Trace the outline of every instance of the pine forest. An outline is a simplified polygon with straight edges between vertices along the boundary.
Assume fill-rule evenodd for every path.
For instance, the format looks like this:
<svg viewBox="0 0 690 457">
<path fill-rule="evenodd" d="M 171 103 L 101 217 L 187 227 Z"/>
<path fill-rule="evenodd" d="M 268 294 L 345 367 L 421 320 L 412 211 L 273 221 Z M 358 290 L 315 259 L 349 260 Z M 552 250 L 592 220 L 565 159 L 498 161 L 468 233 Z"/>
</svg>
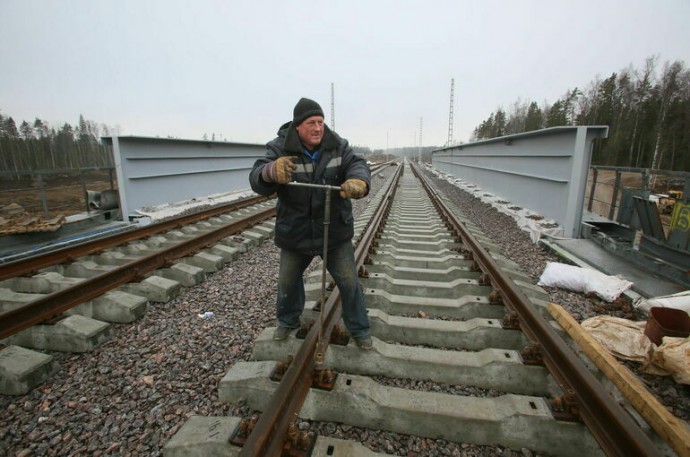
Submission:
<svg viewBox="0 0 690 457">
<path fill-rule="evenodd" d="M 567 90 L 561 98 L 552 103 L 545 102 L 541 105 L 533 101 L 516 101 L 508 109 L 498 108 L 474 130 L 472 141 L 560 126 L 604 125 L 609 127 L 608 138 L 598 141 L 593 152 L 592 165 L 599 165 L 673 171 L 690 171 L 690 72 L 682 61 L 666 62 L 660 66 L 656 57 L 649 57 L 641 68 L 630 66 L 605 78 L 597 77 L 584 89 L 575 88 Z"/>
</svg>

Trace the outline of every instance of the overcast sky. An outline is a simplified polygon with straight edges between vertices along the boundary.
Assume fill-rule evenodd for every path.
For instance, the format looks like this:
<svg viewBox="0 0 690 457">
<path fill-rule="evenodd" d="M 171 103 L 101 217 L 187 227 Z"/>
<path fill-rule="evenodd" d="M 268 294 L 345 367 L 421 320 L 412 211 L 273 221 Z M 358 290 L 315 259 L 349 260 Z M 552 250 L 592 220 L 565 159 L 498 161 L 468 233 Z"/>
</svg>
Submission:
<svg viewBox="0 0 690 457">
<path fill-rule="evenodd" d="M 57 129 L 64 123 L 76 124 L 81 113 L 88 120 L 119 127 L 122 135 L 165 136 L 200 139 L 205 133 L 234 142 L 267 143 L 282 123 L 291 120 L 294 104 L 303 96 L 319 101 L 331 125 L 331 84 L 335 84 L 335 130 L 353 144 L 375 148 L 418 146 L 422 119 L 422 145 L 444 145 L 448 137 L 451 79 L 455 80 L 453 140 L 468 141 L 473 129 L 499 107 L 506 109 L 517 100 L 552 103 L 576 86 L 583 89 L 598 76 L 605 77 L 630 65 L 641 69 L 646 58 L 657 55 L 660 62 L 680 60 L 690 65 L 690 0 L 469 1 L 453 0 L 388 1 L 374 0 L 323 1 L 101 0 L 0 0 L 0 114 L 32 123 L 37 116 Z"/>
</svg>

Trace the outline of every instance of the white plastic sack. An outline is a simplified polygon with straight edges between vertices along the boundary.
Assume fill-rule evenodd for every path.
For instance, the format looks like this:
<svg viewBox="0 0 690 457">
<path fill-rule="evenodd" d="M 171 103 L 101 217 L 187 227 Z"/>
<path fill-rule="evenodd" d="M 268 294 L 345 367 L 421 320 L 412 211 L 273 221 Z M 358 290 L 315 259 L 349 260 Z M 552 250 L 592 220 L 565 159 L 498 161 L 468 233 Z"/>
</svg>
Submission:
<svg viewBox="0 0 690 457">
<path fill-rule="evenodd" d="M 625 291 L 632 287 L 633 283 L 615 276 L 609 276 L 595 270 L 568 265 L 555 262 L 549 262 L 546 267 L 539 280 L 538 285 L 542 286 L 555 287 L 583 293 L 593 293 L 605 301 L 611 302 L 617 298 Z"/>
<path fill-rule="evenodd" d="M 649 314 L 652 307 L 663 307 L 683 310 L 690 315 L 690 291 L 685 291 L 675 294 L 656 297 L 648 299 L 642 298 L 642 297 L 635 302 L 634 306 L 639 309 Z"/>
<path fill-rule="evenodd" d="M 531 240 L 534 244 L 538 244 L 542 236 L 555 237 L 563 237 L 563 227 L 557 226 L 554 221 L 548 220 L 542 220 L 538 221 L 530 218 L 529 215 L 524 217 L 520 217 L 516 222 L 519 228 L 529 233 Z M 550 227 L 544 227 L 547 225 L 555 225 Z"/>
</svg>

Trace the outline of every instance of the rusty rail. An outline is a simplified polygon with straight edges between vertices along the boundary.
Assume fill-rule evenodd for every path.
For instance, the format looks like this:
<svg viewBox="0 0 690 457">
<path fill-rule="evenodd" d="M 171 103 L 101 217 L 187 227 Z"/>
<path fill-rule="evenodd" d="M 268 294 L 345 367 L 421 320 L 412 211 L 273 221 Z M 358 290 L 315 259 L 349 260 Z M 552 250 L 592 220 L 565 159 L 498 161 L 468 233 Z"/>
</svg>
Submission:
<svg viewBox="0 0 690 457">
<path fill-rule="evenodd" d="M 310 329 L 288 369 L 265 410 L 257 422 L 242 449 L 239 456 L 280 456 L 286 441 L 288 429 L 296 418 L 308 393 L 312 383 L 312 376 L 315 366 L 314 354 L 318 352 L 324 355 L 332 332 L 341 315 L 341 308 L 339 304 L 339 294 L 336 287 L 322 306 L 324 327 L 321 331 L 321 341 L 319 341 L 319 326 L 315 325 Z M 371 222 L 359 241 L 355 250 L 355 258 L 358 268 L 362 266 L 380 226 L 390 206 L 403 167 L 399 166 Z"/>
<path fill-rule="evenodd" d="M 31 273 L 55 264 L 64 262 L 66 258 L 75 258 L 96 253 L 104 249 L 167 231 L 225 213 L 238 210 L 245 207 L 257 204 L 269 198 L 261 196 L 255 196 L 221 205 L 187 215 L 164 221 L 104 238 L 94 240 L 67 248 L 50 252 L 40 255 L 3 264 L 0 264 L 0 281 Z"/>
<path fill-rule="evenodd" d="M 97 297 L 114 288 L 132 281 L 139 280 L 147 274 L 168 264 L 174 260 L 191 254 L 222 239 L 240 232 L 274 216 L 277 210 L 273 207 L 239 220 L 228 225 L 193 238 L 176 245 L 137 260 L 104 273 L 85 280 L 73 286 L 54 292 L 28 304 L 5 313 L 0 314 L 0 340 L 41 322 L 82 303 Z M 176 219 L 177 224 L 181 223 Z"/>
<path fill-rule="evenodd" d="M 492 286 L 497 289 L 508 308 L 518 314 L 522 330 L 531 340 L 538 343 L 547 367 L 565 393 L 574 392 L 583 420 L 607 455 L 624 456 L 651 456 L 661 454 L 644 432 L 612 397 L 596 378 L 590 373 L 578 357 L 556 333 L 546 320 L 537 312 L 529 299 L 499 267 L 487 251 L 477 241 L 457 218 L 441 198 L 425 176 L 413 167 L 414 173 L 419 177 L 439 212 L 451 228 L 461 239 L 483 271 L 489 275 Z"/>
</svg>

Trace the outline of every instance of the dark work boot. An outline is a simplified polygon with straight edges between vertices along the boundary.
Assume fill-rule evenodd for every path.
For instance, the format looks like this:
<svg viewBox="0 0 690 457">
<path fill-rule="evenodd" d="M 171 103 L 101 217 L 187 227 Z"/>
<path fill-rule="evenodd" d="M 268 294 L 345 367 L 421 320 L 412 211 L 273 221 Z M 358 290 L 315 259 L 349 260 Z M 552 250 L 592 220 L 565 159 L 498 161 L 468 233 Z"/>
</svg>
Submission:
<svg viewBox="0 0 690 457">
<path fill-rule="evenodd" d="M 369 336 L 363 336 L 361 337 L 355 337 L 355 341 L 357 346 L 362 349 L 365 350 L 369 350 L 373 348 L 373 342 L 371 337 Z"/>
<path fill-rule="evenodd" d="M 279 327 L 281 326 L 277 327 L 273 335 L 273 340 L 279 341 L 282 340 L 286 339 L 289 335 L 294 329 L 293 328 L 283 327 Z"/>
</svg>

